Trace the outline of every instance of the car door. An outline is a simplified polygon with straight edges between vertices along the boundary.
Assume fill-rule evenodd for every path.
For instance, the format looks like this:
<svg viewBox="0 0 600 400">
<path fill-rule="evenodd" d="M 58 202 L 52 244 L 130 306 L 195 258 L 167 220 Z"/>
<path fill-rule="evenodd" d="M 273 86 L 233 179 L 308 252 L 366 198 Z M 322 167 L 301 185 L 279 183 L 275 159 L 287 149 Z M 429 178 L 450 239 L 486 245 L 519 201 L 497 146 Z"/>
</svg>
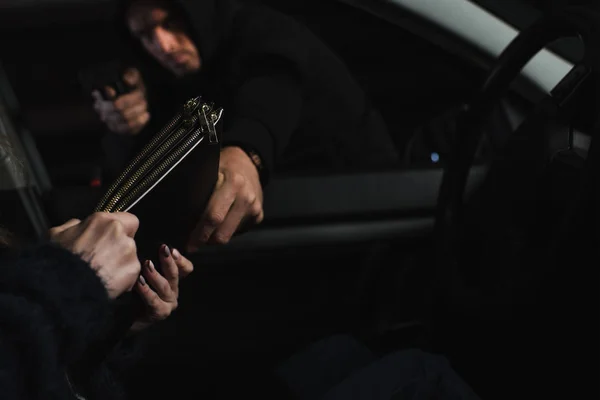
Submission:
<svg viewBox="0 0 600 400">
<path fill-rule="evenodd" d="M 383 2 L 338 2 L 300 3 L 286 2 L 286 6 L 268 3 L 294 16 L 306 24 L 345 60 L 382 113 L 401 153 L 406 153 L 407 144 L 416 131 L 435 117 L 469 100 L 484 78 L 496 55 L 485 51 L 486 38 L 480 38 L 481 42 L 471 42 L 421 15 L 417 15 L 406 4 L 417 4 L 410 1 L 388 8 L 387 21 L 375 14 L 382 10 L 368 6 Z M 436 154 L 431 154 L 433 160 L 426 165 L 401 164 L 385 171 L 351 172 L 334 176 L 310 176 L 278 177 L 267 187 L 265 195 L 265 224 L 236 238 L 227 247 L 202 250 L 207 253 L 232 254 L 245 248 L 253 249 L 340 243 L 352 244 L 384 239 L 425 239 L 430 236 L 438 189 L 442 174 L 442 163 L 436 164 Z M 544 84 L 551 84 L 573 65 L 558 58 L 556 72 L 545 81 L 532 82 L 525 74 L 498 108 L 509 123 L 506 129 L 513 130 L 523 116 L 544 93 Z M 471 184 L 475 186 L 484 175 L 485 165 L 473 168 Z M 529 74 L 536 70 L 533 64 Z"/>
</svg>

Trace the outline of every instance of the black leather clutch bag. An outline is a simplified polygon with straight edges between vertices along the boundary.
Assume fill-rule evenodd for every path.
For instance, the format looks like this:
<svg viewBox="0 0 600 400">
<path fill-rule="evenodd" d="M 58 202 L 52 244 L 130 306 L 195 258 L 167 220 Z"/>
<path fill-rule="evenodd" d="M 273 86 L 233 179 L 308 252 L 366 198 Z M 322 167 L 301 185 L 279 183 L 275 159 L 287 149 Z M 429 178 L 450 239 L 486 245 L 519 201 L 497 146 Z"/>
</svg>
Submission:
<svg viewBox="0 0 600 400">
<path fill-rule="evenodd" d="M 132 212 L 139 218 L 140 226 L 136 236 L 136 243 L 141 261 L 157 258 L 160 244 L 183 250 L 191 232 L 203 212 L 217 182 L 220 150 L 221 122 L 223 111 L 197 97 L 187 101 L 170 122 L 159 131 L 128 165 L 107 190 L 95 208 L 95 212 Z M 141 299 L 132 293 L 125 293 L 116 302 L 111 334 L 90 348 L 84 356 L 85 363 L 96 366 L 126 334 L 133 322 L 145 308 Z"/>
<path fill-rule="evenodd" d="M 160 244 L 164 243 L 172 247 L 183 249 L 191 232 L 204 210 L 217 181 L 220 149 L 221 122 L 223 110 L 203 101 L 199 96 L 187 101 L 182 108 L 151 140 L 128 165 L 108 189 L 97 205 L 95 211 L 100 212 L 132 212 L 140 219 L 140 227 L 136 236 L 136 241 L 141 258 L 155 258 Z"/>
</svg>

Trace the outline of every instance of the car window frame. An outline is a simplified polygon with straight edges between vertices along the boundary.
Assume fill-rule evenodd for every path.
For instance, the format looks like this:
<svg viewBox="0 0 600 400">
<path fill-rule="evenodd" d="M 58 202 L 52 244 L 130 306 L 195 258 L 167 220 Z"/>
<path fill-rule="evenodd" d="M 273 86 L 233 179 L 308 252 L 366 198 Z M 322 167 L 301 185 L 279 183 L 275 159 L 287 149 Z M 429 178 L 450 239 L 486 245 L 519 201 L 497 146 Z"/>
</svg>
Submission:
<svg viewBox="0 0 600 400">
<path fill-rule="evenodd" d="M 392 0 L 388 1 L 374 0 L 367 2 L 360 0 L 336 0 L 361 9 L 412 33 L 440 47 L 441 51 L 448 51 L 477 67 L 489 70 L 494 64 L 496 57 L 452 31 L 435 23 L 435 16 L 431 15 L 425 16 L 418 14 L 417 10 L 425 8 L 420 0 Z M 511 85 L 511 90 L 532 103 L 537 103 L 550 92 L 550 87 L 541 87 L 540 82 L 535 82 L 526 73 L 522 73 Z M 564 77 L 572 67 L 571 62 L 554 53 L 547 52 L 535 56 L 545 58 L 556 56 L 558 62 L 564 63 L 563 67 Z M 519 30 L 510 24 L 504 22 L 501 18 L 489 11 L 484 9 L 474 2 L 467 0 L 444 0 L 453 3 L 463 2 L 471 4 L 489 14 L 499 22 L 505 23 L 509 29 Z M 538 68 L 545 61 L 540 58 L 537 64 Z M 561 80 L 556 78 L 556 84 Z"/>
<path fill-rule="evenodd" d="M 467 0 L 483 8 L 516 29 L 520 31 L 526 28 L 544 15 L 544 11 L 536 9 L 533 5 L 517 0 Z M 568 61 L 575 63 L 581 58 L 581 53 L 580 49 L 575 48 L 571 45 L 574 42 L 558 41 L 549 45 L 548 49 Z"/>
</svg>

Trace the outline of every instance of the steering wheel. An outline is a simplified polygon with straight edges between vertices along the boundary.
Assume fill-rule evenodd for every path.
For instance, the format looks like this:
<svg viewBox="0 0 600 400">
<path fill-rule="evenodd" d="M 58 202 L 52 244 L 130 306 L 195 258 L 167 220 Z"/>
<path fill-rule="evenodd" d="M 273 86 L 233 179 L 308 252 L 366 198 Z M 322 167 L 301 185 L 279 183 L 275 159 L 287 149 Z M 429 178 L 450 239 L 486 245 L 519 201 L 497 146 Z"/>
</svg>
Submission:
<svg viewBox="0 0 600 400">
<path fill-rule="evenodd" d="M 493 169 L 502 170 L 521 168 L 528 170 L 547 167 L 547 161 L 557 154 L 542 154 L 538 150 L 549 147 L 542 142 L 547 139 L 548 127 L 540 127 L 541 120 L 551 114 L 558 120 L 570 122 L 565 134 L 572 134 L 572 119 L 582 117 L 582 98 L 589 104 L 595 104 L 596 87 L 590 84 L 598 82 L 594 75 L 600 71 L 600 57 L 598 53 L 598 36 L 596 30 L 600 20 L 597 14 L 582 8 L 571 8 L 560 14 L 544 17 L 516 37 L 502 53 L 475 97 L 459 118 L 457 135 L 455 146 L 446 166 L 439 193 L 436 220 L 436 232 L 438 243 L 439 269 L 446 269 L 452 263 L 456 264 L 465 228 L 465 209 L 463 196 L 468 177 L 481 136 L 483 124 L 490 115 L 493 107 L 507 92 L 510 86 L 525 65 L 541 50 L 552 41 L 565 37 L 578 36 L 583 40 L 585 47 L 585 56 L 537 107 L 536 115 L 527 119 L 513 135 L 513 141 L 498 159 L 492 162 L 489 179 Z M 533 173 L 532 180 L 540 175 Z M 510 185 L 504 188 L 510 190 Z"/>
<path fill-rule="evenodd" d="M 461 342 L 455 353 L 471 359 L 475 373 L 491 374 L 487 360 L 522 374 L 540 397 L 543 384 L 550 382 L 553 397 L 560 392 L 572 397 L 574 389 L 571 383 L 576 381 L 589 390 L 582 377 L 586 369 L 577 367 L 574 355 L 583 354 L 598 343 L 598 232 L 600 174 L 597 163 L 599 150 L 600 106 L 600 14 L 583 9 L 566 9 L 563 14 L 545 17 L 524 31 L 505 49 L 460 121 L 455 150 L 450 155 L 440 189 L 436 227 L 437 249 L 435 270 L 436 288 L 432 310 L 431 334 L 444 345 Z M 503 96 L 522 68 L 535 54 L 553 40 L 576 35 L 581 38 L 585 46 L 585 56 L 523 122 L 490 164 L 486 179 L 466 207 L 463 195 L 483 124 L 493 104 Z M 553 146 L 546 139 L 558 131 L 568 140 L 575 126 L 593 134 L 587 158 L 574 153 L 571 149 Z M 513 395 L 516 388 L 509 386 L 504 376 L 502 382 Z M 475 341 L 490 343 L 488 347 L 473 346 Z"/>
</svg>

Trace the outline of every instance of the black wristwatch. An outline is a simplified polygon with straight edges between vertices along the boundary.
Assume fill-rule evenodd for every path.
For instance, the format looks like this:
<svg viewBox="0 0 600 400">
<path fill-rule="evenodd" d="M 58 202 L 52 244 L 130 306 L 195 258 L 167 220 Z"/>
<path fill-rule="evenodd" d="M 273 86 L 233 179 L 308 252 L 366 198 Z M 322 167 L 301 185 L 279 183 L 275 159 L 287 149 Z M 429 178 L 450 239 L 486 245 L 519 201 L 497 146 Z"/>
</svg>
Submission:
<svg viewBox="0 0 600 400">
<path fill-rule="evenodd" d="M 253 149 L 247 146 L 243 145 L 235 145 L 240 148 L 248 155 L 250 159 L 257 169 L 262 186 L 266 185 L 268 178 L 268 172 L 264 164 L 262 159 L 258 153 Z"/>
</svg>

